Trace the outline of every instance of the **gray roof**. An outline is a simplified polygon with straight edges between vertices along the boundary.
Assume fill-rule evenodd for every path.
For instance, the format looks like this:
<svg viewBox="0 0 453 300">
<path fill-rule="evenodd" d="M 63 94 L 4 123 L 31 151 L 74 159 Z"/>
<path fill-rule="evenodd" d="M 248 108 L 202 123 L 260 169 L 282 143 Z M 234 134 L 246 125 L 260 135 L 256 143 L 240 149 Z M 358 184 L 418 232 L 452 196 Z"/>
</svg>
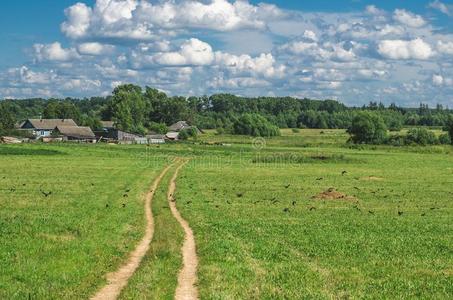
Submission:
<svg viewBox="0 0 453 300">
<path fill-rule="evenodd" d="M 168 127 L 169 131 L 177 132 L 187 128 L 191 128 L 191 126 L 185 121 L 180 121 Z"/>
<path fill-rule="evenodd" d="M 69 126 L 57 126 L 56 128 L 60 134 L 68 137 L 79 138 L 83 139 L 86 138 L 95 138 L 95 134 L 92 131 L 90 127 Z"/>
<path fill-rule="evenodd" d="M 77 124 L 71 119 L 27 119 L 22 125 L 21 123 L 21 128 L 25 128 L 23 127 L 30 123 L 32 127 L 39 130 L 52 130 L 56 128 L 58 126 L 77 126 Z"/>
</svg>

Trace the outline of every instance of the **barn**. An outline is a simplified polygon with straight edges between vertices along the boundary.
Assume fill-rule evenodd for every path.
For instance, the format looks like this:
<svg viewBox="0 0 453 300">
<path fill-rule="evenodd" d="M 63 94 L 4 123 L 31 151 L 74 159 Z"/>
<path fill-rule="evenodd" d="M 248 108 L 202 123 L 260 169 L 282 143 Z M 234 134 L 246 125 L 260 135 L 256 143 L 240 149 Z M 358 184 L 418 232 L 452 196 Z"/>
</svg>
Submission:
<svg viewBox="0 0 453 300">
<path fill-rule="evenodd" d="M 72 141 L 89 142 L 94 143 L 96 142 L 96 138 L 94 133 L 93 132 L 90 127 L 70 126 L 57 126 L 52 134 L 54 136 L 62 136 L 64 140 L 68 141 Z"/>
</svg>

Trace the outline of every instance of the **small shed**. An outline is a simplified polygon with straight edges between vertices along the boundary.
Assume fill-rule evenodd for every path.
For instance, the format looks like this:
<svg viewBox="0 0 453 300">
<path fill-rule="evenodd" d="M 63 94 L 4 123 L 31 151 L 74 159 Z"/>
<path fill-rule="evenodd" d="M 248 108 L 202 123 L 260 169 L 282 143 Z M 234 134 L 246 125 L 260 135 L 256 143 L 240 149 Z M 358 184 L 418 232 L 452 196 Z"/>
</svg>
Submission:
<svg viewBox="0 0 453 300">
<path fill-rule="evenodd" d="M 161 144 L 165 143 L 165 135 L 157 134 L 153 134 L 151 135 L 147 135 L 146 137 L 148 140 L 149 144 Z"/>
<path fill-rule="evenodd" d="M 70 126 L 57 126 L 54 131 L 54 135 L 62 135 L 64 140 L 75 141 L 94 142 L 92 143 L 96 142 L 96 138 L 94 133 L 93 132 L 90 127 Z"/>
</svg>

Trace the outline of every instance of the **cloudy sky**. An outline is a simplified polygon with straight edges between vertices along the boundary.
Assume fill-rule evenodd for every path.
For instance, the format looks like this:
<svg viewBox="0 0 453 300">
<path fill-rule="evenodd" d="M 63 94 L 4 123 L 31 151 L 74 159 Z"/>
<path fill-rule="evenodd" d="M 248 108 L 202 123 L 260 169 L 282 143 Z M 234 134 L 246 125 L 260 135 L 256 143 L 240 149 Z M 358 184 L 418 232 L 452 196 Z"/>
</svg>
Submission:
<svg viewBox="0 0 453 300">
<path fill-rule="evenodd" d="M 332 98 L 355 106 L 371 101 L 394 102 L 406 106 L 417 106 L 421 101 L 432 104 L 440 103 L 453 107 L 453 0 L 374 1 L 358 0 L 277 1 L 213 0 L 200 1 L 188 0 L 157 1 L 151 0 L 29 0 L 1 2 L 0 18 L 0 98 L 55 97 L 82 97 L 109 94 L 117 84 L 130 83 L 155 87 L 172 95 L 200 95 L 225 92 L 248 96 L 285 95 L 321 99 Z"/>
</svg>

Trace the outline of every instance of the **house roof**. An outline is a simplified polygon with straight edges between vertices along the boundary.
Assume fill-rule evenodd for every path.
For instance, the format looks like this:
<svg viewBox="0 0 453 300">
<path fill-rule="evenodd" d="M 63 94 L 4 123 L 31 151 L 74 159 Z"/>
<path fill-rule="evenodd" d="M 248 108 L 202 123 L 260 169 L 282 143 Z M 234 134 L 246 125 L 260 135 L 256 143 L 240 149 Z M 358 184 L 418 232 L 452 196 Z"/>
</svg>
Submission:
<svg viewBox="0 0 453 300">
<path fill-rule="evenodd" d="M 101 124 L 103 128 L 114 128 L 114 121 L 100 121 Z"/>
<path fill-rule="evenodd" d="M 90 127 L 69 126 L 57 126 L 56 128 L 60 134 L 61 134 L 68 137 L 79 138 L 95 138 L 95 134 L 92 131 Z"/>
<path fill-rule="evenodd" d="M 77 126 L 77 124 L 71 119 L 29 119 L 21 125 L 22 129 L 27 123 L 30 123 L 35 129 L 42 130 L 52 130 L 56 128 L 58 126 Z"/>
<path fill-rule="evenodd" d="M 178 121 L 178 122 L 168 127 L 169 131 L 177 132 L 182 130 L 186 128 L 191 128 L 191 126 L 185 121 Z"/>
<path fill-rule="evenodd" d="M 168 132 L 165 136 L 167 137 L 165 138 L 172 139 L 177 139 L 179 135 L 179 133 L 177 132 Z"/>
</svg>

